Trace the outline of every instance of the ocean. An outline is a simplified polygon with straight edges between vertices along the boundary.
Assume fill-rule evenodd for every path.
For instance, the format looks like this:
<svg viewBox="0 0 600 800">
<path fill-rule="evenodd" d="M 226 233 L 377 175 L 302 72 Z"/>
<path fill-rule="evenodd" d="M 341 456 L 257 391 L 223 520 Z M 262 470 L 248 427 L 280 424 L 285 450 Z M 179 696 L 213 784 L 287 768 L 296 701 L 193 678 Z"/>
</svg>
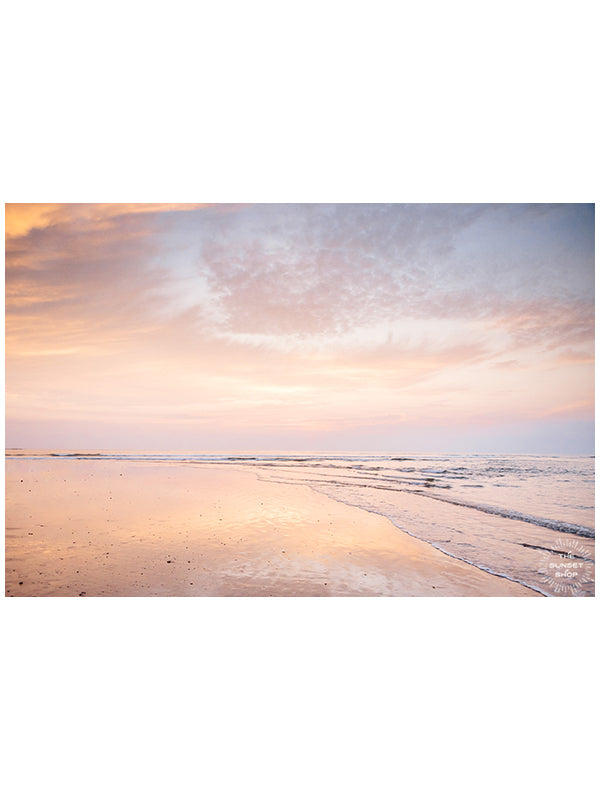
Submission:
<svg viewBox="0 0 600 800">
<path fill-rule="evenodd" d="M 259 480 L 305 485 L 336 500 L 386 517 L 398 528 L 451 556 L 492 574 L 509 579 L 548 596 L 594 596 L 595 533 L 594 512 L 595 463 L 594 456 L 369 454 L 245 453 L 206 454 L 90 451 L 68 452 L 6 450 L 7 459 L 48 459 L 114 460 L 171 463 L 175 465 L 224 464 L 255 472 Z"/>
</svg>

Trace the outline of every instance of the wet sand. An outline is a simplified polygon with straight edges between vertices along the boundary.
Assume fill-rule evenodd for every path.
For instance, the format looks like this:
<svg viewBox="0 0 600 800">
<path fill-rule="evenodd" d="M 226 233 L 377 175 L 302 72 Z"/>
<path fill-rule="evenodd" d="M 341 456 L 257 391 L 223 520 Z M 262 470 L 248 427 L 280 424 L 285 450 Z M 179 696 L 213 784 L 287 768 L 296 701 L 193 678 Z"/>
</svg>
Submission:
<svg viewBox="0 0 600 800">
<path fill-rule="evenodd" d="M 387 518 L 335 501 L 306 487 L 262 481 L 250 467 L 240 467 L 110 461 L 6 459 L 6 596 L 539 596 L 534 591 L 450 557 L 398 529 Z"/>
</svg>

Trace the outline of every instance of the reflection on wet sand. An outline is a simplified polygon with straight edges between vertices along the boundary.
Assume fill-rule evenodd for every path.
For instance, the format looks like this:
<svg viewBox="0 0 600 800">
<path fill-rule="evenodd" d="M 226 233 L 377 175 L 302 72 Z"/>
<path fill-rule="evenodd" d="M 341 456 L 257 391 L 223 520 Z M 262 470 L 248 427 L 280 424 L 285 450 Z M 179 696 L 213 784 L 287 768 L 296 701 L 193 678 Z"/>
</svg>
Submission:
<svg viewBox="0 0 600 800">
<path fill-rule="evenodd" d="M 280 596 L 531 595 L 535 592 L 451 558 L 400 531 L 383 517 L 344 505 L 304 487 L 260 481 L 252 470 L 230 466 L 82 461 L 8 460 L 6 468 L 6 595 L 15 596 Z"/>
</svg>

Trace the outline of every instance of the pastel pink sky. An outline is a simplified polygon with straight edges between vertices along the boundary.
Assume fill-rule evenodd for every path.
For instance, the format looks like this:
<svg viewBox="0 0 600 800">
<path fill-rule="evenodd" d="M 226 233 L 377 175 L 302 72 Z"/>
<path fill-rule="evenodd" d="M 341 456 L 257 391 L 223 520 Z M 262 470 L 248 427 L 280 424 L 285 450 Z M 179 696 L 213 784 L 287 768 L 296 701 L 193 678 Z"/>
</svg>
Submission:
<svg viewBox="0 0 600 800">
<path fill-rule="evenodd" d="M 403 205 L 17 204 L 6 206 L 6 446 L 11 447 L 191 450 L 195 452 L 322 450 L 592 453 L 594 420 L 594 207 L 589 205 Z"/>
</svg>

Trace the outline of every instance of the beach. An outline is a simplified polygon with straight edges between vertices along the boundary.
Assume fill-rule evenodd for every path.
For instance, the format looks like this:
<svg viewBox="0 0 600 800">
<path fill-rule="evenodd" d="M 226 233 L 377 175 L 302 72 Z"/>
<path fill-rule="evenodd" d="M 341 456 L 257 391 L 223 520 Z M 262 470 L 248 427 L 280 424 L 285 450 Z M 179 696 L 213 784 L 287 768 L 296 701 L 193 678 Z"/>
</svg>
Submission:
<svg viewBox="0 0 600 800">
<path fill-rule="evenodd" d="M 71 459 L 6 459 L 6 596 L 112 597 L 189 596 L 306 596 L 540 596 L 536 592 L 516 582 L 487 573 L 405 533 L 381 515 L 334 500 L 308 487 L 266 480 L 252 467 L 223 464 L 173 463 Z"/>
</svg>

